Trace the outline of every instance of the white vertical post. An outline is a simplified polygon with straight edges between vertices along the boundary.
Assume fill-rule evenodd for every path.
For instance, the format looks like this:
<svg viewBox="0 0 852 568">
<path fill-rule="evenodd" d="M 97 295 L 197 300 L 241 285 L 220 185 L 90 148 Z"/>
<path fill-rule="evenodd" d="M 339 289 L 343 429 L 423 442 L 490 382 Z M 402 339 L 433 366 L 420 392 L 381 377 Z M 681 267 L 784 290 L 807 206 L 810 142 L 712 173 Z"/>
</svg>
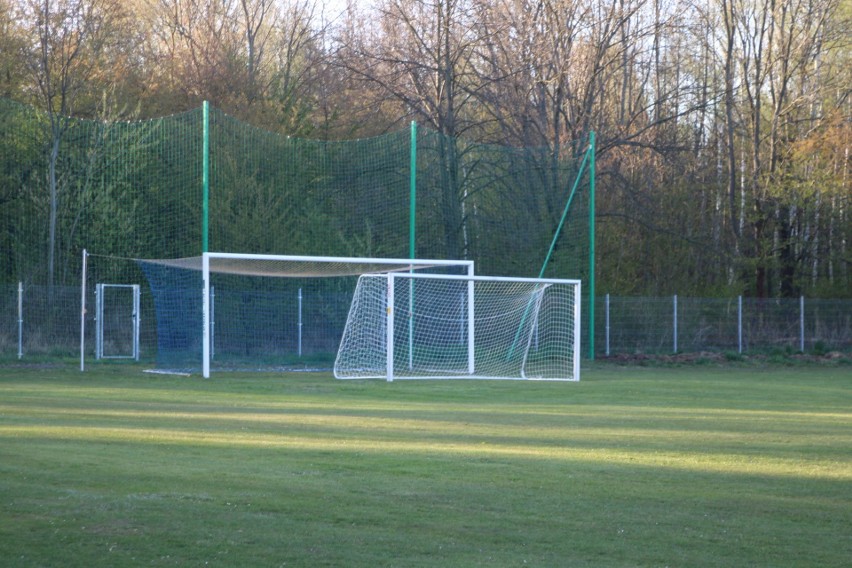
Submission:
<svg viewBox="0 0 852 568">
<path fill-rule="evenodd" d="M 605 348 L 606 356 L 609 357 L 610 353 L 610 295 L 607 293 L 605 296 Z"/>
<path fill-rule="evenodd" d="M 22 359 L 23 355 L 22 340 L 23 342 L 23 289 L 22 282 L 19 280 L 18 287 L 18 336 L 18 360 Z"/>
<path fill-rule="evenodd" d="M 468 305 L 467 309 L 468 327 L 468 373 L 472 375 L 475 373 L 475 303 L 474 286 L 475 282 L 472 280 L 468 280 Z"/>
<path fill-rule="evenodd" d="M 414 305 L 414 280 L 410 279 L 408 283 L 409 285 L 408 310 L 408 368 L 410 372 L 413 368 L 413 348 L 414 344 L 413 331 L 414 321 L 413 317 Z M 414 272 L 411 268 L 409 272 L 410 273 Z"/>
<path fill-rule="evenodd" d="M 140 310 L 140 303 L 141 289 L 138 284 L 132 286 L 133 294 L 133 357 L 135 361 L 139 361 L 140 351 L 140 321 L 141 317 Z"/>
<path fill-rule="evenodd" d="M 301 357 L 302 355 L 302 327 L 303 323 L 302 316 L 302 305 L 303 299 L 301 286 L 298 290 L 298 356 Z"/>
<path fill-rule="evenodd" d="M 85 371 L 84 359 L 85 347 L 85 326 L 86 304 L 86 292 L 87 270 L 87 258 L 88 254 L 86 249 L 83 249 L 82 254 L 82 266 L 81 289 L 81 325 L 80 348 L 80 370 Z"/>
<path fill-rule="evenodd" d="M 211 338 L 209 325 L 210 321 L 210 299 L 209 295 L 210 289 L 210 262 L 209 253 L 205 252 L 202 255 L 202 306 L 203 310 L 202 319 L 202 334 L 203 338 L 202 347 L 202 374 L 204 378 L 209 378 L 210 374 L 210 366 Z"/>
<path fill-rule="evenodd" d="M 468 373 L 472 375 L 475 371 L 475 307 L 474 282 L 472 279 L 468 281 L 468 368 Z M 474 263 L 468 264 L 468 277 L 474 277 Z"/>
<path fill-rule="evenodd" d="M 215 360 L 215 326 L 216 322 L 215 315 L 215 287 L 211 285 L 209 289 L 210 291 L 210 361 Z"/>
<path fill-rule="evenodd" d="M 581 321 L 582 317 L 581 308 L 581 284 L 578 282 L 575 287 L 574 294 L 574 342 L 573 349 L 573 375 L 572 379 L 578 381 L 580 377 L 581 339 Z"/>
<path fill-rule="evenodd" d="M 803 294 L 800 298 L 800 352 L 804 353 L 805 349 L 805 329 L 804 306 L 804 298 Z"/>
<path fill-rule="evenodd" d="M 678 327 L 677 306 L 678 304 L 677 299 L 677 295 L 673 295 L 673 353 L 677 353 L 678 349 Z"/>
<path fill-rule="evenodd" d="M 387 318 L 386 332 L 387 382 L 393 382 L 393 364 L 394 352 L 393 348 L 394 330 L 394 274 L 389 272 L 388 279 L 386 316 Z"/>
<path fill-rule="evenodd" d="M 738 353 L 742 354 L 743 350 L 743 327 L 742 323 L 743 311 L 743 300 L 741 294 L 738 297 L 738 313 L 737 317 L 738 335 Z"/>
<path fill-rule="evenodd" d="M 100 360 L 103 355 L 103 333 L 104 291 L 104 287 L 103 283 L 96 283 L 95 288 L 95 299 L 96 303 L 95 322 L 96 327 L 95 334 L 95 359 Z"/>
</svg>

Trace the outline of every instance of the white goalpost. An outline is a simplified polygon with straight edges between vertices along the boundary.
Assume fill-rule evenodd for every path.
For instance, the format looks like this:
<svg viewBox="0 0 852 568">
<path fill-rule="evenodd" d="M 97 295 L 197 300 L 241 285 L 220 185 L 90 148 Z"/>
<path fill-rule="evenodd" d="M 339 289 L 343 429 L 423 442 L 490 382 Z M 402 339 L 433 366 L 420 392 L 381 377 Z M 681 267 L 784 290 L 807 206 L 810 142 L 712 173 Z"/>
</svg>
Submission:
<svg viewBox="0 0 852 568">
<path fill-rule="evenodd" d="M 334 367 L 336 378 L 432 379 L 457 378 L 560 380 L 579 381 L 581 284 L 579 280 L 519 278 L 405 273 L 389 273 L 380 275 L 364 275 L 359 279 Z"/>
<path fill-rule="evenodd" d="M 212 337 L 213 311 L 211 284 L 213 274 L 223 274 L 272 278 L 299 278 L 355 276 L 369 274 L 385 274 L 403 271 L 410 273 L 427 269 L 454 269 L 470 276 L 474 274 L 473 261 L 378 258 L 275 255 L 209 252 L 199 257 L 202 283 L 202 374 L 206 379 L 210 376 L 213 351 Z M 185 268 L 195 263 L 197 259 L 178 259 L 173 265 Z M 158 261 L 163 265 L 169 261 Z"/>
</svg>

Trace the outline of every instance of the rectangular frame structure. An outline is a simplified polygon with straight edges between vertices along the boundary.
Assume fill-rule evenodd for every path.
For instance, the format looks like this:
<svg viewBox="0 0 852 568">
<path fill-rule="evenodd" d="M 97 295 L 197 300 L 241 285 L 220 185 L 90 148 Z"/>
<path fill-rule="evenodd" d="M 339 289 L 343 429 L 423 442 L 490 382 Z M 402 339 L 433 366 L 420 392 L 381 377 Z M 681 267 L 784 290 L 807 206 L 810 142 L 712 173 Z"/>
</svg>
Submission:
<svg viewBox="0 0 852 568">
<path fill-rule="evenodd" d="M 222 273 L 271 277 L 300 277 L 309 276 L 326 277 L 392 273 L 394 271 L 402 271 L 413 272 L 419 269 L 448 267 L 459 267 L 465 270 L 470 277 L 474 274 L 474 261 L 452 260 L 380 258 L 255 254 L 206 252 L 200 256 L 202 276 L 202 373 L 204 378 L 209 378 L 211 370 L 212 346 L 212 331 L 211 273 Z M 180 261 L 182 266 L 188 267 L 190 263 Z M 295 268 L 290 270 L 287 266 Z"/>
<path fill-rule="evenodd" d="M 578 381 L 580 369 L 581 283 L 577 280 L 397 273 L 364 277 L 360 279 L 335 365 L 336 378 L 434 379 L 457 378 L 551 380 Z M 428 290 L 433 288 L 446 284 L 443 291 Z M 398 355 L 397 351 L 406 351 L 407 357 Z M 407 282 L 408 286 L 397 286 L 400 281 Z M 559 292 L 547 290 L 557 285 Z M 407 317 L 399 317 L 407 309 Z"/>
<path fill-rule="evenodd" d="M 96 359 L 132 359 L 138 361 L 140 352 L 139 346 L 140 324 L 140 303 L 141 289 L 139 284 L 120 284 L 96 283 Z M 105 349 L 105 332 L 107 313 L 107 295 L 109 290 L 121 291 L 128 290 L 131 295 L 130 333 L 131 337 L 129 354 L 107 353 Z"/>
</svg>

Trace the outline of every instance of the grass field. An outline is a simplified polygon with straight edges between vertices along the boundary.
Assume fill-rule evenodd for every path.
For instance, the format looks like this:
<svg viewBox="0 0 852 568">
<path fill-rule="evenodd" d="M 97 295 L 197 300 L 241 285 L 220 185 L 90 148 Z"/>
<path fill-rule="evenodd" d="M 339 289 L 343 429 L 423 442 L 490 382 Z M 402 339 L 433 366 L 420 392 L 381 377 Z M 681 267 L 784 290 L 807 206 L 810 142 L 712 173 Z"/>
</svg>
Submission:
<svg viewBox="0 0 852 568">
<path fill-rule="evenodd" d="M 215 375 L 211 380 L 144 374 L 140 367 L 112 365 L 81 373 L 71 368 L 0 368 L 0 565 L 17 566 L 667 566 L 848 566 L 852 557 L 852 370 L 848 366 L 623 368 L 601 365 L 584 371 L 582 383 L 466 381 L 385 382 L 337 381 L 321 373 Z"/>
</svg>

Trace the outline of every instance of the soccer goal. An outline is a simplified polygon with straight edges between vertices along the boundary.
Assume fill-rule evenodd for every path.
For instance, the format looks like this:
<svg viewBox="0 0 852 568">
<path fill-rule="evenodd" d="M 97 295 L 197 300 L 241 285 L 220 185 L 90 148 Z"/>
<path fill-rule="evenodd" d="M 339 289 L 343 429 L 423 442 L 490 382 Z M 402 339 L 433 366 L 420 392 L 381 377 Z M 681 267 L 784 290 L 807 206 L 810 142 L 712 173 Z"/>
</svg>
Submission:
<svg viewBox="0 0 852 568">
<path fill-rule="evenodd" d="M 312 364 L 327 353 L 330 368 L 341 337 L 358 275 L 381 274 L 397 271 L 408 273 L 425 271 L 473 275 L 473 261 L 273 255 L 210 252 L 198 257 L 138 261 L 151 288 L 157 321 L 157 368 L 185 371 L 200 370 L 206 379 L 214 369 L 230 370 L 302 368 L 310 358 Z"/>
<path fill-rule="evenodd" d="M 581 283 L 577 280 L 540 279 L 401 273 L 389 273 L 381 275 L 364 275 L 359 278 L 334 367 L 335 376 L 341 379 L 364 378 L 406 379 L 427 378 L 453 378 L 579 380 Z"/>
</svg>

